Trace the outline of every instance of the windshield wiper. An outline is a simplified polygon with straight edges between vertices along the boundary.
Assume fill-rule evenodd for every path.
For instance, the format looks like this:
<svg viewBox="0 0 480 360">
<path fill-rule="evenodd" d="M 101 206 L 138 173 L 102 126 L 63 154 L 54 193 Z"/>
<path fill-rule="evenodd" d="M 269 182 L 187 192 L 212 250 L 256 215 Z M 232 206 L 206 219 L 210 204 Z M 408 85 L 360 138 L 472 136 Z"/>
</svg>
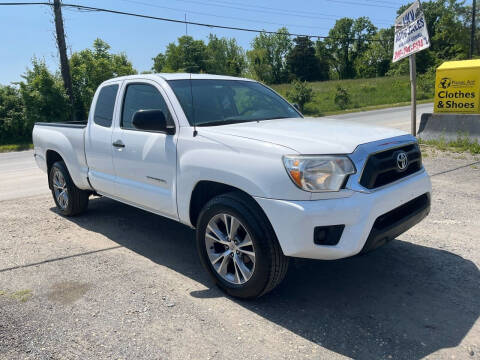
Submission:
<svg viewBox="0 0 480 360">
<path fill-rule="evenodd" d="M 254 119 L 241 119 L 229 118 L 222 120 L 220 120 L 209 122 L 199 124 L 195 125 L 199 127 L 204 126 L 215 126 L 232 124 L 246 122 L 258 122 L 268 120 L 281 119 L 285 119 L 290 117 L 282 116 L 284 117 L 273 117 Z"/>
<path fill-rule="evenodd" d="M 220 120 L 198 124 L 196 125 L 197 127 L 208 126 L 215 126 L 232 124 L 246 122 L 255 121 L 257 120 L 238 119 L 229 119 L 225 120 Z"/>
<path fill-rule="evenodd" d="M 271 120 L 278 119 L 286 119 L 290 117 L 282 116 L 284 117 L 274 117 L 264 118 L 256 120 L 257 121 Z"/>
</svg>

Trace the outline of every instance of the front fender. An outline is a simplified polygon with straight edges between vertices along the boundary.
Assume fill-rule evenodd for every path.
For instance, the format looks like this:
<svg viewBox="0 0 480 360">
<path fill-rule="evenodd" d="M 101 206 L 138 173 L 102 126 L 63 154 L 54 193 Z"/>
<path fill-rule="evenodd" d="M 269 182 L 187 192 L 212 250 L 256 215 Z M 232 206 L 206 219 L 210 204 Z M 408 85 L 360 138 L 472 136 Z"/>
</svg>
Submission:
<svg viewBox="0 0 480 360">
<path fill-rule="evenodd" d="M 207 134 L 203 135 L 203 128 L 197 137 L 187 136 L 181 136 L 177 145 L 178 153 L 177 180 L 177 203 L 179 219 L 190 226 L 189 212 L 192 193 L 197 183 L 201 181 L 210 181 L 225 184 L 239 189 L 252 196 L 265 198 L 307 200 L 311 199 L 311 194 L 298 189 L 290 180 L 284 168 L 282 158 L 287 150 L 281 146 L 249 139 L 233 137 L 228 135 L 212 138 Z"/>
</svg>

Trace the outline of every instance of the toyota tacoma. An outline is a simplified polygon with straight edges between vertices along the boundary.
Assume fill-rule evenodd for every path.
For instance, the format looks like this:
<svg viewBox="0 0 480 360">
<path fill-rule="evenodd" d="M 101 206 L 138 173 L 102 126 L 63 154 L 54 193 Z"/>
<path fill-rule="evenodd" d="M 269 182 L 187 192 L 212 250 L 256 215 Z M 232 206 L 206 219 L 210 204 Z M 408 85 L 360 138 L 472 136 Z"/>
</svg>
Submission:
<svg viewBox="0 0 480 360">
<path fill-rule="evenodd" d="M 292 105 L 271 89 L 253 80 L 203 74 L 150 74 L 115 78 L 102 83 L 95 93 L 87 122 L 36 123 L 33 130 L 34 154 L 38 166 L 48 174 L 48 183 L 59 212 L 66 216 L 78 215 L 86 210 L 90 195 L 101 195 L 177 221 L 196 229 L 196 244 L 201 261 L 219 287 L 234 297 L 254 298 L 269 292 L 284 279 L 290 257 L 330 260 L 344 258 L 369 251 L 395 238 L 422 220 L 430 210 L 431 182 L 422 164 L 421 153 L 416 138 L 402 131 L 325 118 L 306 118 Z"/>
</svg>

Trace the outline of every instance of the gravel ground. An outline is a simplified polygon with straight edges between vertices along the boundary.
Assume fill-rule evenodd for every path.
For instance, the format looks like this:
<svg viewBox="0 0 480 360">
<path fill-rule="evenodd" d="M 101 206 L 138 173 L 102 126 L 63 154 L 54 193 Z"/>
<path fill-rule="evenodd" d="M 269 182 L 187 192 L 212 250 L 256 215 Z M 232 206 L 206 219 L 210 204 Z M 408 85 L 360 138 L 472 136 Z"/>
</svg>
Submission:
<svg viewBox="0 0 480 360">
<path fill-rule="evenodd" d="M 49 196 L 45 195 L 0 201 L 0 359 L 228 359 L 356 358 L 361 359 L 480 359 L 480 242 L 480 160 L 470 155 L 449 154 L 428 150 L 424 164 L 431 175 L 434 189 L 431 215 L 420 224 L 391 243 L 368 255 L 330 262 L 295 259 L 285 281 L 270 294 L 256 301 L 240 301 L 227 297 L 214 286 L 199 264 L 193 244 L 194 232 L 179 224 L 105 198 L 93 198 L 87 213 L 80 217 L 66 219 L 58 215 Z"/>
</svg>

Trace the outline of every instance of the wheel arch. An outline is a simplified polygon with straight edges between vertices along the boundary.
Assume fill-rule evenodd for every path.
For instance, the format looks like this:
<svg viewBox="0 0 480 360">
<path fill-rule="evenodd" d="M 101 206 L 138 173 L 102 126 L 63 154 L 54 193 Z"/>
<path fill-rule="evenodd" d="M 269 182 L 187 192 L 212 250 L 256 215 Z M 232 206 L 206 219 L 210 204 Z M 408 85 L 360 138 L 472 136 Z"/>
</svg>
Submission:
<svg viewBox="0 0 480 360">
<path fill-rule="evenodd" d="M 55 162 L 59 161 L 63 161 L 68 171 L 68 166 L 63 158 L 58 152 L 54 150 L 48 149 L 45 156 L 46 160 L 47 170 L 47 175 L 49 180 L 48 183 L 50 189 L 52 189 L 52 186 L 50 178 L 50 172 L 52 167 Z"/>
<path fill-rule="evenodd" d="M 203 207 L 212 199 L 217 196 L 228 193 L 236 193 L 246 202 L 250 205 L 253 206 L 262 213 L 271 227 L 271 224 L 266 214 L 256 200 L 249 194 L 240 188 L 219 182 L 207 180 L 202 180 L 197 182 L 191 194 L 189 208 L 189 219 L 190 223 L 193 227 L 197 227 L 198 218 Z"/>
</svg>

